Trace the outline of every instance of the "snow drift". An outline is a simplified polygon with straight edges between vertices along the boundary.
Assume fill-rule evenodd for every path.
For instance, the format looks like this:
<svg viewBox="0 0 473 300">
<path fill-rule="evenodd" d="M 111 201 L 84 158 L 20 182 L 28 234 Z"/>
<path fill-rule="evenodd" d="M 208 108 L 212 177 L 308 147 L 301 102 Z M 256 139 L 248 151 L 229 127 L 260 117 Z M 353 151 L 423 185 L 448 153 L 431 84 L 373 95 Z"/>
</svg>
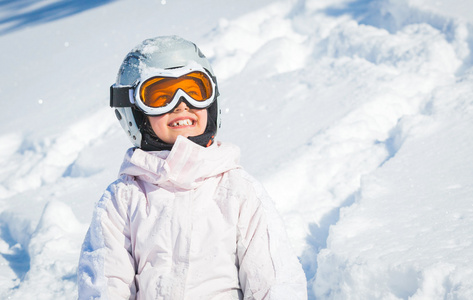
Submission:
<svg viewBox="0 0 473 300">
<path fill-rule="evenodd" d="M 0 193 L 0 299 L 70 299 L 76 297 L 75 272 L 81 243 L 91 217 L 93 206 L 107 185 L 114 180 L 121 160 L 129 144 L 107 103 L 109 87 L 125 54 L 143 39 L 158 35 L 177 34 L 196 42 L 211 61 L 220 83 L 223 125 L 218 138 L 241 146 L 244 167 L 263 182 L 283 216 L 293 246 L 299 254 L 306 273 L 311 299 L 469 299 L 473 297 L 473 158 L 473 54 L 473 20 L 470 15 L 473 4 L 458 0 L 444 4 L 426 0 L 368 0 L 242 1 L 229 4 L 216 1 L 191 1 L 183 12 L 178 1 L 144 1 L 139 7 L 133 1 L 85 1 L 71 6 L 67 1 L 50 0 L 35 3 L 5 2 L 0 13 L 1 76 Z"/>
</svg>

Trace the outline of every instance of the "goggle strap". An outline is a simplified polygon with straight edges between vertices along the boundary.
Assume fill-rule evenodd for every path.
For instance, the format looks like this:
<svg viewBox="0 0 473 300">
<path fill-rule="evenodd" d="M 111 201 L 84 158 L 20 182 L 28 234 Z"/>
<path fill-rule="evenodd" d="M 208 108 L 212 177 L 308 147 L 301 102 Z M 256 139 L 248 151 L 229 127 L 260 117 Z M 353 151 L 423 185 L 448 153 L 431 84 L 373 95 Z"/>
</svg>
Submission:
<svg viewBox="0 0 473 300">
<path fill-rule="evenodd" d="M 110 106 L 113 107 L 133 107 L 134 105 L 132 101 L 131 103 L 131 99 L 134 97 L 129 95 L 133 95 L 133 87 L 131 86 L 116 86 L 115 84 L 110 87 Z"/>
<path fill-rule="evenodd" d="M 216 76 L 210 75 L 209 73 L 211 72 L 209 72 L 206 70 L 207 71 L 209 76 L 210 76 L 214 84 L 215 88 L 215 96 L 218 96 L 216 97 L 220 96 L 219 90 L 218 89 L 217 80 Z"/>
</svg>

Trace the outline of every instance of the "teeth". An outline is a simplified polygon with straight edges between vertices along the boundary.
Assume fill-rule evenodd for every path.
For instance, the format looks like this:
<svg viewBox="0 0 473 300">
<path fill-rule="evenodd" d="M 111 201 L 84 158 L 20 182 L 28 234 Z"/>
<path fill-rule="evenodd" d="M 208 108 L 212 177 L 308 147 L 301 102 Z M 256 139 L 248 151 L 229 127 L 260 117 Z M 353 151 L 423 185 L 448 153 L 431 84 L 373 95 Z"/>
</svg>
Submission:
<svg viewBox="0 0 473 300">
<path fill-rule="evenodd" d="M 184 120 L 180 120 L 171 124 L 172 127 L 181 126 L 192 125 L 193 123 L 190 119 L 186 119 Z"/>
</svg>

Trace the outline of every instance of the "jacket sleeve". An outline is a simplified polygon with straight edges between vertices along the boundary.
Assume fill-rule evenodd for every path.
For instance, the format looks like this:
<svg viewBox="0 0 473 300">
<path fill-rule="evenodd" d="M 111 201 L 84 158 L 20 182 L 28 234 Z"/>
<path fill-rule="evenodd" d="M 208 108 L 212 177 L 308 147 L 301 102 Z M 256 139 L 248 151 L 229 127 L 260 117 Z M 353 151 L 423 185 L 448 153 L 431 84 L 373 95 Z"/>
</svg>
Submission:
<svg viewBox="0 0 473 300">
<path fill-rule="evenodd" d="M 239 276 L 241 288 L 244 294 L 244 299 L 253 299 L 278 300 L 293 299 L 302 300 L 307 299 L 307 285 L 305 276 L 300 263 L 291 246 L 282 221 L 273 203 L 262 186 L 248 175 L 246 175 L 249 185 L 241 202 L 238 230 L 238 239 L 237 250 L 239 265 Z"/>
<path fill-rule="evenodd" d="M 127 186 L 123 183 L 118 182 L 110 185 L 96 206 L 90 226 L 82 246 L 78 269 L 78 285 L 79 299 L 135 299 L 136 289 L 134 281 L 135 273 L 135 264 L 131 254 L 131 246 L 129 229 L 127 200 L 130 196 Z"/>
</svg>

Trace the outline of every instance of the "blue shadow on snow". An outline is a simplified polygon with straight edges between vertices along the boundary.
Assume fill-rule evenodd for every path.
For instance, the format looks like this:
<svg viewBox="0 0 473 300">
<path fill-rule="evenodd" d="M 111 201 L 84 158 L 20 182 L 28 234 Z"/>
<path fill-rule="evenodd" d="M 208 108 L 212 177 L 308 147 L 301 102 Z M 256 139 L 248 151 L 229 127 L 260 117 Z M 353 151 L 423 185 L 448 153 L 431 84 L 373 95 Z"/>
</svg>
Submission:
<svg viewBox="0 0 473 300">
<path fill-rule="evenodd" d="M 317 257 L 321 250 L 326 248 L 331 226 L 336 224 L 340 219 L 340 210 L 345 207 L 348 207 L 355 203 L 359 191 L 356 191 L 345 199 L 341 205 L 331 210 L 320 220 L 319 224 L 313 223 L 309 224 L 310 233 L 306 238 L 307 243 L 309 246 L 304 252 L 300 258 L 308 284 L 307 288 L 308 290 L 308 300 L 316 300 L 314 295 L 313 286 L 318 267 Z"/>
<path fill-rule="evenodd" d="M 0 30 L 0 36 L 23 28 L 53 21 L 73 15 L 114 1 L 116 0 L 83 0 L 79 1 L 75 0 L 58 0 L 54 2 L 41 5 L 42 0 L 0 0 L 0 11 L 8 12 L 5 17 L 0 17 L 0 26 L 4 28 Z"/>
<path fill-rule="evenodd" d="M 357 21 L 361 24 L 370 25 L 376 27 L 385 29 L 392 33 L 398 29 L 397 23 L 394 16 L 389 12 L 382 12 L 381 5 L 380 1 L 372 0 L 359 0 L 347 3 L 343 6 L 334 6 L 326 8 L 324 11 L 327 15 L 333 16 L 350 15 Z"/>
<path fill-rule="evenodd" d="M 6 223 L 0 222 L 0 239 L 4 240 L 10 247 L 10 251 L 7 253 L 0 253 L 1 256 L 8 262 L 9 266 L 18 278 L 22 281 L 30 268 L 30 258 L 27 249 L 25 249 L 21 246 L 17 242 L 11 235 L 9 227 Z"/>
</svg>

